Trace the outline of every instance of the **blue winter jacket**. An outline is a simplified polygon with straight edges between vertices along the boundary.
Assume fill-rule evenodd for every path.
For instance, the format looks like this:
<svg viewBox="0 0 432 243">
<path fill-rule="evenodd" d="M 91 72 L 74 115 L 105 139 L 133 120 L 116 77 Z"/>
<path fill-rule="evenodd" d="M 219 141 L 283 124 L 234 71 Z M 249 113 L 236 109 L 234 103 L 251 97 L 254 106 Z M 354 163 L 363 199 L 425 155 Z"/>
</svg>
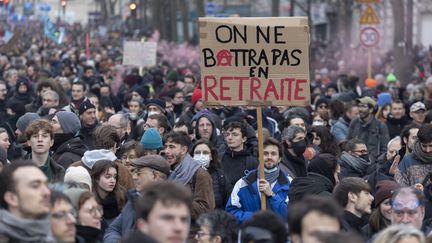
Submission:
<svg viewBox="0 0 432 243">
<path fill-rule="evenodd" d="M 126 195 L 128 200 L 123 209 L 120 215 L 118 215 L 115 219 L 109 226 L 106 230 L 104 235 L 103 242 L 106 243 L 115 243 L 120 242 L 123 237 L 135 230 L 135 224 L 136 214 L 135 207 L 136 201 L 139 196 L 136 190 L 137 189 L 133 189 L 128 191 Z"/>
<path fill-rule="evenodd" d="M 234 215 L 238 220 L 240 224 L 246 220 L 252 217 L 253 214 L 261 209 L 260 194 L 258 190 L 257 183 L 258 178 L 257 175 L 257 170 L 253 170 L 247 175 L 241 179 L 236 183 L 225 208 L 226 211 Z M 288 192 L 290 184 L 290 178 L 281 171 L 280 172 L 279 177 L 272 185 L 272 190 L 276 195 L 272 197 L 267 197 L 267 209 L 274 211 L 277 214 L 285 221 L 287 220 Z"/>
</svg>

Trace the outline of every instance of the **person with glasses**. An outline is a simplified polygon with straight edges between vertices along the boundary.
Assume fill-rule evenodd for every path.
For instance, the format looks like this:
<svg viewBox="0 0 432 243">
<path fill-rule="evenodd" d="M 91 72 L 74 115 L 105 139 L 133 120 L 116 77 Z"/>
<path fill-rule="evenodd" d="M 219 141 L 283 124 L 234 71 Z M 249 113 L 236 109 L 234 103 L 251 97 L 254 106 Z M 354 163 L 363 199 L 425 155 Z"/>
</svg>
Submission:
<svg viewBox="0 0 432 243">
<path fill-rule="evenodd" d="M 423 192 L 413 187 L 403 187 L 393 192 L 390 202 L 392 210 L 391 213 L 391 225 L 401 224 L 406 225 L 411 225 L 420 230 L 427 235 L 431 231 L 431 227 L 427 224 L 424 224 L 425 210 L 425 198 Z"/>
<path fill-rule="evenodd" d="M 126 195 L 128 200 L 121 213 L 110 225 L 105 232 L 104 237 L 104 243 L 119 242 L 121 238 L 133 231 L 136 227 L 135 223 L 136 213 L 136 206 L 139 195 L 145 188 L 152 185 L 153 183 L 166 180 L 170 173 L 170 165 L 164 158 L 158 155 L 147 155 L 134 160 L 131 165 L 132 174 L 135 184 L 135 189 L 129 190 Z"/>
<path fill-rule="evenodd" d="M 376 118 L 374 116 L 377 106 L 376 101 L 370 97 L 366 96 L 357 100 L 357 105 L 359 109 L 359 117 L 351 121 L 348 131 L 347 140 L 351 139 L 356 138 L 363 140 L 367 147 L 370 161 L 373 163 L 376 161 L 377 157 L 387 151 L 387 145 L 390 139 L 389 132 L 387 126 Z"/>
<path fill-rule="evenodd" d="M 341 176 L 342 178 L 347 177 L 362 177 L 366 176 L 369 168 L 372 164 L 369 158 L 369 152 L 368 148 L 363 140 L 355 138 L 350 140 L 345 143 L 344 150 L 340 156 Z"/>
<path fill-rule="evenodd" d="M 422 184 L 427 181 L 429 173 L 432 169 L 432 124 L 426 124 L 419 129 L 417 135 L 417 140 L 414 144 L 413 148 L 412 153 L 406 154 L 399 164 L 398 169 L 395 175 L 395 180 L 402 186 L 412 186 L 418 183 Z"/>
<path fill-rule="evenodd" d="M 129 170 L 133 169 L 131 165 L 132 161 L 140 157 L 145 155 L 145 152 L 143 147 L 139 142 L 135 141 L 129 141 L 124 144 L 121 149 L 119 154 L 121 155 L 120 158 L 122 162 L 122 164 L 128 168 Z"/>
<path fill-rule="evenodd" d="M 91 192 L 87 190 L 79 188 L 70 188 L 63 192 L 69 197 L 74 209 L 76 213 L 76 232 L 77 238 L 83 239 L 84 242 L 98 242 L 102 241 L 102 237 L 101 233 L 103 229 L 107 227 L 106 222 L 103 221 L 102 217 L 104 213 L 103 208 L 97 201 L 95 195 Z"/>
<path fill-rule="evenodd" d="M 76 221 L 77 213 L 73 207 L 69 198 L 64 194 L 55 190 L 51 192 L 51 206 L 52 204 L 51 213 L 51 227 L 53 235 L 57 242 L 68 243 L 73 243 L 77 241 L 76 236 Z"/>
<path fill-rule="evenodd" d="M 329 99 L 325 98 L 321 98 L 317 100 L 315 104 L 315 113 L 319 114 L 320 116 L 324 116 L 328 117 L 330 116 L 329 111 Z"/>
<path fill-rule="evenodd" d="M 201 229 L 196 234 L 195 238 L 198 243 L 232 243 L 237 242 L 238 226 L 236 218 L 230 214 L 224 211 L 220 210 L 216 210 L 202 215 L 198 218 L 197 222 Z"/>
</svg>

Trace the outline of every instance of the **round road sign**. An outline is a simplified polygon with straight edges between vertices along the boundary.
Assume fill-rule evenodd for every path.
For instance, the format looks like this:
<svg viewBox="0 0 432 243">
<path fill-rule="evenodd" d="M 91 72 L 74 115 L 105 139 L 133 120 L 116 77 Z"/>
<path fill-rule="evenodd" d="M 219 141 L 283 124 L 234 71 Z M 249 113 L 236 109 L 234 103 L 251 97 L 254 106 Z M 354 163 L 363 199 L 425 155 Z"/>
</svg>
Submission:
<svg viewBox="0 0 432 243">
<path fill-rule="evenodd" d="M 371 27 L 366 27 L 361 30 L 359 38 L 362 45 L 369 48 L 371 47 L 375 47 L 379 42 L 380 38 L 380 34 L 379 33 L 375 28 Z"/>
</svg>

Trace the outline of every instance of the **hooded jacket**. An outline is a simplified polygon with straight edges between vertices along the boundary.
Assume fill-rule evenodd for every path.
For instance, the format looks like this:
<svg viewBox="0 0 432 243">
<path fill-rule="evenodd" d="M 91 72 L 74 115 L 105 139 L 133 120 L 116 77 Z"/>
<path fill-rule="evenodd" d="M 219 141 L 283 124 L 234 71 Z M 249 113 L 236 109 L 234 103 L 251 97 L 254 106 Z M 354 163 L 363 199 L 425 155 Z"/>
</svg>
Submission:
<svg viewBox="0 0 432 243">
<path fill-rule="evenodd" d="M 258 190 L 257 183 L 258 177 L 257 170 L 254 170 L 237 182 L 226 205 L 225 210 L 233 215 L 238 219 L 239 223 L 251 218 L 253 214 L 261 209 L 261 203 L 260 194 Z M 290 181 L 287 175 L 286 175 L 280 170 L 278 178 L 271 186 L 275 195 L 267 198 L 267 207 L 281 217 L 285 222 L 287 219 L 288 193 L 290 186 Z"/>
<path fill-rule="evenodd" d="M 48 216 L 44 218 L 39 220 L 25 219 L 19 218 L 13 215 L 8 211 L 4 209 L 0 209 L 0 242 L 12 242 L 31 243 L 35 242 L 48 243 L 55 242 L 51 230 L 50 218 Z"/>
<path fill-rule="evenodd" d="M 298 177 L 294 179 L 291 183 L 290 188 L 288 195 L 291 203 L 301 200 L 304 196 L 309 195 L 323 195 L 331 197 L 334 186 L 330 180 L 326 177 L 320 174 L 312 172 L 309 172 L 307 177 Z"/>
<path fill-rule="evenodd" d="M 206 117 L 212 124 L 213 130 L 212 129 L 212 134 L 210 138 L 210 141 L 215 148 L 216 148 L 220 147 L 223 143 L 223 139 L 222 137 L 218 135 L 218 131 L 217 130 L 219 127 L 218 122 L 216 122 L 217 116 L 212 113 L 208 111 L 202 111 L 198 113 L 192 118 L 192 122 L 197 120 L 197 124 L 195 127 L 195 132 L 196 136 L 195 137 L 198 141 L 201 137 L 198 131 L 199 127 L 198 126 L 198 122 L 202 117 Z"/>
<path fill-rule="evenodd" d="M 247 146 L 244 150 L 237 152 L 233 151 L 228 147 L 223 155 L 222 154 L 221 161 L 222 169 L 226 177 L 226 186 L 227 194 L 230 195 L 236 182 L 246 175 L 251 171 L 256 169 L 259 164 L 258 158 L 253 154 L 253 148 Z"/>
</svg>

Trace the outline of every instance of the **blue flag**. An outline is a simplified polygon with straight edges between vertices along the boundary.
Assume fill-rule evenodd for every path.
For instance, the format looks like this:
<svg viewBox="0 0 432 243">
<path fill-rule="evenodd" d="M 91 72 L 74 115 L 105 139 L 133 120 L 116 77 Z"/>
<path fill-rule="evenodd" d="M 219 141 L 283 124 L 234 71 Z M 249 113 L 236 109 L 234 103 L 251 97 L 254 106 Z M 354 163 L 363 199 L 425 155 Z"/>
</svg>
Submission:
<svg viewBox="0 0 432 243">
<path fill-rule="evenodd" d="M 57 31 L 54 25 L 51 21 L 49 17 L 45 17 L 44 22 L 44 33 L 46 36 L 48 38 L 54 41 L 55 43 L 60 44 L 62 43 L 64 39 L 65 31 L 63 27 L 60 27 Z"/>
</svg>

